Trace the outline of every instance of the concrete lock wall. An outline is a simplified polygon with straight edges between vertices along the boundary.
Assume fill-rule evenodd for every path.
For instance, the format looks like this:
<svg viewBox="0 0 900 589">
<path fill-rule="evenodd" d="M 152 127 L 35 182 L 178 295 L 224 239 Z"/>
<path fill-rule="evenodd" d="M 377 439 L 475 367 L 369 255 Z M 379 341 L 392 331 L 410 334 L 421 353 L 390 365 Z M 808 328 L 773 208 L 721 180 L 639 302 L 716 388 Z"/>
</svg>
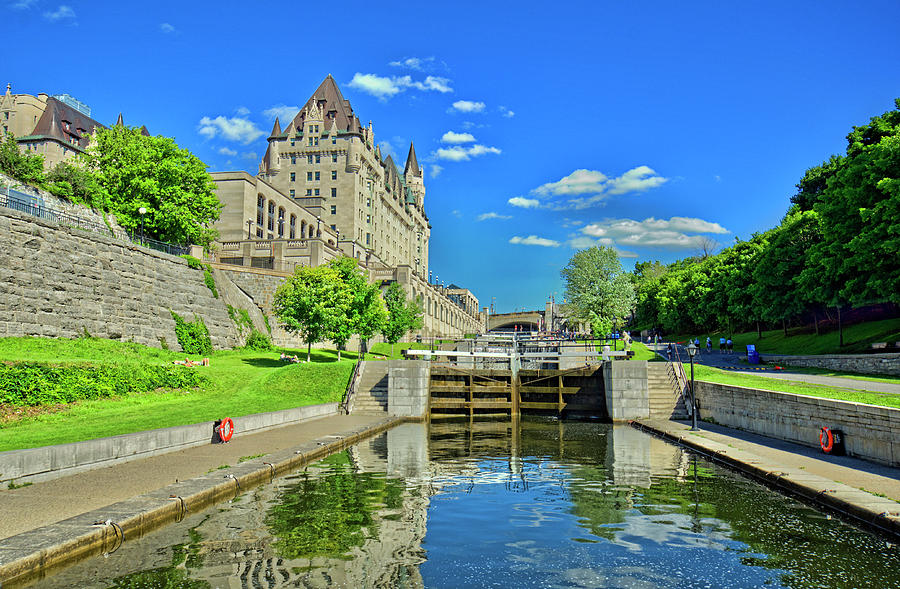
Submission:
<svg viewBox="0 0 900 589">
<path fill-rule="evenodd" d="M 762 358 L 765 362 L 805 367 L 811 367 L 865 374 L 887 375 L 900 376 L 900 354 L 894 353 L 876 353 L 872 354 L 801 356 L 762 354 Z"/>
<path fill-rule="evenodd" d="M 205 422 L 59 445 L 0 452 L 0 481 L 39 481 L 165 453 L 189 447 L 213 443 L 218 440 L 214 437 L 213 422 Z M 273 412 L 255 414 L 233 418 L 235 436 L 261 431 L 330 415 L 338 415 L 338 404 L 329 403 Z"/>
<path fill-rule="evenodd" d="M 430 362 L 426 360 L 391 360 L 389 368 L 389 380 L 388 411 L 389 415 L 399 417 L 424 417 L 428 410 L 428 396 L 430 376 Z"/>
<path fill-rule="evenodd" d="M 611 361 L 604 363 L 603 368 L 604 387 L 607 412 L 612 421 L 625 421 L 631 419 L 647 418 L 649 414 L 649 397 L 646 361 Z"/>
<path fill-rule="evenodd" d="M 201 316 L 208 327 L 214 348 L 226 348 L 238 344 L 238 334 L 221 300 L 215 298 L 205 284 L 203 272 L 189 268 L 185 260 L 106 236 L 70 228 L 4 208 L 0 210 L 0 235 L 4 238 L 0 251 L 0 337 L 26 336 L 75 337 L 85 334 L 111 339 L 128 340 L 158 348 L 164 339 L 170 348 L 179 350 L 170 309 L 189 321 Z"/>
<path fill-rule="evenodd" d="M 900 466 L 900 410 L 835 400 L 697 381 L 696 389 L 701 419 L 711 419 L 720 424 L 812 447 L 819 447 L 819 436 L 822 426 L 843 430 L 846 454 L 893 466 Z"/>
</svg>

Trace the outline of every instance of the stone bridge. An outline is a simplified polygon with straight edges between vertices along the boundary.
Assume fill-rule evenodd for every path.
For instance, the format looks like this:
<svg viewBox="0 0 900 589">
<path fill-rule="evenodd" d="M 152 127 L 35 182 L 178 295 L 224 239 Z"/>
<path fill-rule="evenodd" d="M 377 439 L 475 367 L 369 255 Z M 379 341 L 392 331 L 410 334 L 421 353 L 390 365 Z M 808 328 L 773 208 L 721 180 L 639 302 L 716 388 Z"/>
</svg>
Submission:
<svg viewBox="0 0 900 589">
<path fill-rule="evenodd" d="M 490 315 L 488 319 L 488 331 L 498 330 L 511 331 L 518 327 L 519 331 L 538 331 L 544 328 L 545 322 L 545 311 L 526 311 L 524 312 L 506 313 Z"/>
</svg>

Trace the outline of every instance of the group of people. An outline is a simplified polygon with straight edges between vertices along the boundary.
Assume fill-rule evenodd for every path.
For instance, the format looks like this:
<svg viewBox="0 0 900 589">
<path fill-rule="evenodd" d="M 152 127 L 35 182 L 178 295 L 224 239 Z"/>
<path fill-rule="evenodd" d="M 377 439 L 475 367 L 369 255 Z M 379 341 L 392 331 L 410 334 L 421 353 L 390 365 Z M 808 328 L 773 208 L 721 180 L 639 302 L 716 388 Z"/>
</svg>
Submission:
<svg viewBox="0 0 900 589">
<path fill-rule="evenodd" d="M 281 352 L 280 357 L 281 361 L 286 362 L 296 363 L 300 363 L 301 362 L 298 356 L 296 355 L 290 356 L 292 355 L 287 355 L 283 352 Z"/>
<path fill-rule="evenodd" d="M 733 353 L 733 342 L 731 338 L 720 337 L 719 342 L 719 347 L 720 353 Z M 674 344 L 668 342 L 666 352 L 667 357 L 671 362 L 674 351 Z M 712 349 L 712 341 L 711 337 L 707 336 L 706 341 L 706 347 L 707 353 L 711 353 Z M 692 343 L 700 350 L 700 338 L 696 338 L 692 341 L 688 340 L 688 344 Z"/>
</svg>

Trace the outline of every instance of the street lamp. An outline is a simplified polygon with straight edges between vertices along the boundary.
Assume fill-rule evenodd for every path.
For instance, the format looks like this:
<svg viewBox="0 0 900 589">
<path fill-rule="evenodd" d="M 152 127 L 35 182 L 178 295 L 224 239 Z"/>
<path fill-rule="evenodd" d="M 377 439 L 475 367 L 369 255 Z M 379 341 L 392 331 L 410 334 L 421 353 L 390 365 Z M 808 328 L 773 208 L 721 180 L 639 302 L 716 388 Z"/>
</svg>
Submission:
<svg viewBox="0 0 900 589">
<path fill-rule="evenodd" d="M 144 242 L 144 216 L 148 210 L 144 207 L 139 207 L 138 211 L 141 216 L 141 243 L 143 246 Z"/>
<path fill-rule="evenodd" d="M 320 227 L 321 223 L 321 217 L 317 215 L 317 224 L 316 237 L 321 237 L 321 231 Z"/>
<path fill-rule="evenodd" d="M 697 407 L 694 384 L 694 357 L 699 349 L 692 341 L 687 347 L 687 352 L 690 358 L 691 374 L 691 382 L 690 386 L 691 396 L 691 406 L 692 424 L 691 431 L 698 431 L 699 429 L 697 423 Z"/>
<path fill-rule="evenodd" d="M 251 238 L 251 228 L 254 221 L 252 220 L 254 219 L 248 219 L 247 224 L 248 222 L 248 240 L 252 239 Z"/>
</svg>

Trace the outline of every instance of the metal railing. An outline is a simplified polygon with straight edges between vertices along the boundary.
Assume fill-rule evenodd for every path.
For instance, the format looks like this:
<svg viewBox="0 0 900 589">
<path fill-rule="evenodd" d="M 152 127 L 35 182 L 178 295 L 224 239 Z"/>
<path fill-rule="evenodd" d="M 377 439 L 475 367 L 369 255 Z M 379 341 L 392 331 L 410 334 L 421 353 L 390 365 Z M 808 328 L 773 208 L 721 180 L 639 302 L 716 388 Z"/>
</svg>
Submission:
<svg viewBox="0 0 900 589">
<path fill-rule="evenodd" d="M 57 223 L 63 226 L 91 232 L 122 240 L 126 238 L 135 244 L 173 255 L 181 255 L 190 253 L 190 246 L 185 246 L 168 243 L 149 238 L 133 232 L 123 231 L 123 235 L 119 234 L 104 223 L 77 215 L 45 206 L 41 198 L 30 195 L 13 190 L 7 190 L 0 194 L 0 206 L 29 215 Z"/>
<path fill-rule="evenodd" d="M 345 414 L 350 415 L 352 399 L 357 391 L 361 377 L 361 366 L 363 361 L 362 359 L 358 359 L 355 365 L 354 370 L 339 406 L 341 411 Z"/>
<path fill-rule="evenodd" d="M 680 397 L 687 411 L 689 416 L 692 415 L 693 408 L 692 404 L 685 394 L 688 388 L 687 378 L 684 370 L 677 344 L 673 344 L 674 360 L 670 358 L 667 364 L 667 371 L 669 375 L 669 379 L 676 397 Z"/>
</svg>

